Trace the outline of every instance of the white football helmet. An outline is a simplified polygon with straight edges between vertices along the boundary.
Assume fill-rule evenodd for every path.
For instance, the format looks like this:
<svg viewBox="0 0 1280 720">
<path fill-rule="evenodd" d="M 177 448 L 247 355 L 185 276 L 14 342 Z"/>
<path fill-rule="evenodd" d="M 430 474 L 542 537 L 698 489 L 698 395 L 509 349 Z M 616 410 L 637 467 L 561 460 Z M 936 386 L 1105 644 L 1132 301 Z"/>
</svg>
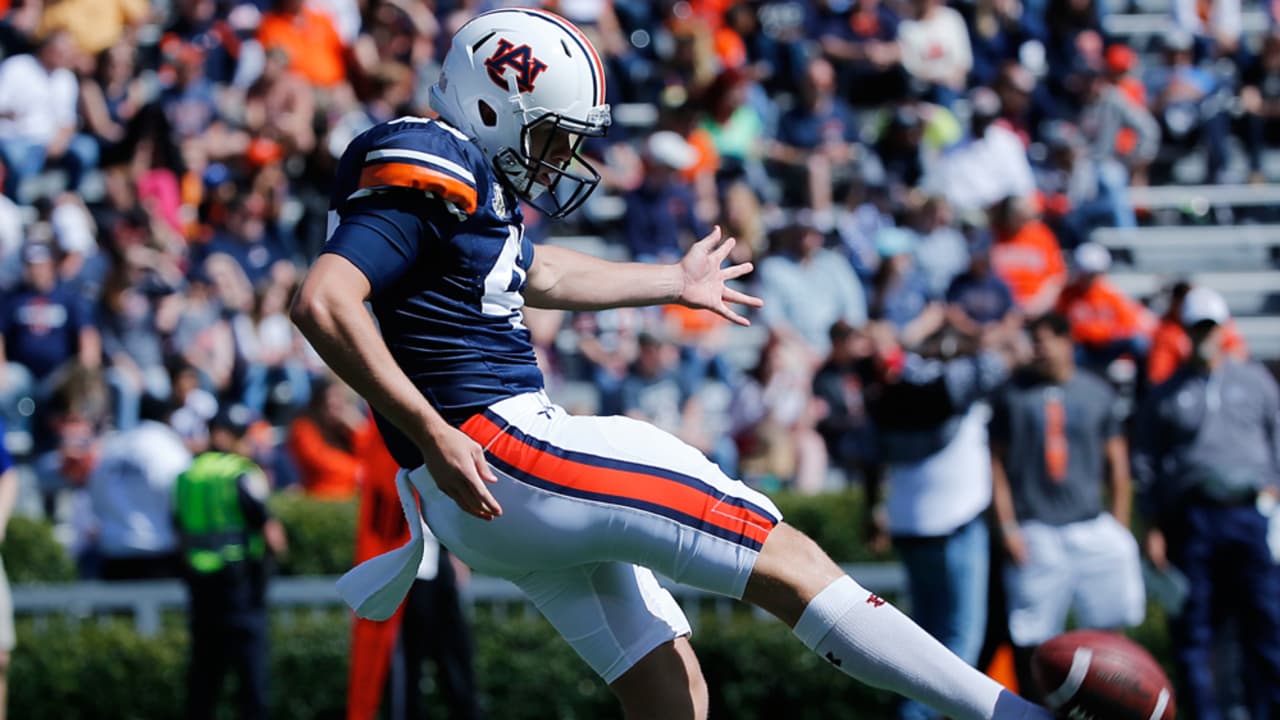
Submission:
<svg viewBox="0 0 1280 720">
<path fill-rule="evenodd" d="M 568 21 L 544 10 L 506 7 L 476 16 L 455 34 L 438 82 L 431 90 L 430 105 L 446 121 L 475 141 L 492 161 L 496 170 L 516 194 L 553 218 L 563 217 L 583 203 L 601 180 L 599 173 L 578 152 L 584 136 L 603 136 L 611 122 L 609 105 L 605 103 L 605 79 L 600 59 L 586 37 Z"/>
</svg>

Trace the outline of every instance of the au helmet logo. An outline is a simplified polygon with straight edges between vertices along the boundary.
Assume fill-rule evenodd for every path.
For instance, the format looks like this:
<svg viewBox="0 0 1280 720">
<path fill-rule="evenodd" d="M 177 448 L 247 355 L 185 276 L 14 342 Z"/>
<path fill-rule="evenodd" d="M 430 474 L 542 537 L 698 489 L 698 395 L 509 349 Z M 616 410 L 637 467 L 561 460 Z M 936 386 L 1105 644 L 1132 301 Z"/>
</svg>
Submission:
<svg viewBox="0 0 1280 720">
<path fill-rule="evenodd" d="M 505 90 L 508 86 L 504 76 L 506 67 L 515 71 L 518 90 L 523 93 L 532 92 L 538 76 L 548 68 L 547 64 L 534 57 L 528 44 L 517 46 L 505 39 L 499 39 L 497 47 L 494 52 L 484 63 L 491 80 Z"/>
</svg>

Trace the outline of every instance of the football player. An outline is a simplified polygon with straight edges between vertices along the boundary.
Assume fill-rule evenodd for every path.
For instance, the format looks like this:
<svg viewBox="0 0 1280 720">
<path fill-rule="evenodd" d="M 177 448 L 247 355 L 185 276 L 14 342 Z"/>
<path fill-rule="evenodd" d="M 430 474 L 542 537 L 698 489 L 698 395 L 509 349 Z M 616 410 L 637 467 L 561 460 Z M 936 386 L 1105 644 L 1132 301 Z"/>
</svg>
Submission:
<svg viewBox="0 0 1280 720">
<path fill-rule="evenodd" d="M 622 417 L 572 417 L 548 399 L 522 317 L 522 306 L 582 310 L 675 303 L 708 310 L 739 324 L 748 323 L 731 305 L 759 306 L 762 302 L 725 284 L 751 270 L 750 264 L 721 267 L 735 243 L 715 230 L 673 265 L 612 263 L 554 246 L 533 247 L 523 234 L 520 199 L 556 219 L 581 206 L 601 178 L 579 152 L 584 138 L 604 135 L 610 122 L 600 58 L 580 31 L 557 15 L 534 9 L 505 8 L 476 16 L 456 33 L 430 101 L 439 119 L 403 118 L 376 126 L 353 140 L 340 162 L 331 204 L 331 236 L 296 297 L 292 317 L 328 364 L 373 404 L 392 453 L 404 469 L 397 483 L 416 538 L 421 524 L 409 485 L 424 496 L 426 523 L 443 544 L 477 571 L 512 580 L 616 693 L 628 718 L 705 718 L 708 692 L 688 639 L 690 626 L 672 596 L 655 580 L 655 570 L 677 581 L 756 604 L 786 622 L 808 647 L 854 678 L 913 697 L 954 718 L 1049 718 L 1048 712 L 1013 695 L 954 656 L 891 605 L 858 585 L 811 540 L 783 522 L 771 500 L 728 477 L 694 448 L 644 422 Z M 339 589 L 360 613 L 376 617 L 392 612 L 415 568 L 412 553 L 401 558 L 380 555 L 347 575 Z"/>
</svg>

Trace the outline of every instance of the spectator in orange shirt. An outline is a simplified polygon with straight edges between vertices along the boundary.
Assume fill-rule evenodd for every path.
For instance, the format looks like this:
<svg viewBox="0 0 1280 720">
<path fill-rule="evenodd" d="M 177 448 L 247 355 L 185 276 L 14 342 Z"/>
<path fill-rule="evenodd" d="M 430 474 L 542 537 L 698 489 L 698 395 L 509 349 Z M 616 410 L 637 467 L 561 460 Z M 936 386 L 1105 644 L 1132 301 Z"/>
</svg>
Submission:
<svg viewBox="0 0 1280 720">
<path fill-rule="evenodd" d="M 989 211 L 991 227 L 995 241 L 990 252 L 992 267 L 997 275 L 1010 287 L 1016 304 L 1027 317 L 1036 317 L 1050 311 L 1055 305 L 1066 280 L 1067 270 L 1058 242 L 1052 231 L 1037 217 L 1028 198 L 1008 197 L 993 206 Z"/>
<path fill-rule="evenodd" d="M 1181 309 L 1185 298 L 1192 286 L 1187 281 L 1179 281 L 1170 288 L 1168 306 L 1153 335 L 1147 366 L 1147 376 L 1152 386 L 1162 383 L 1190 358 L 1193 350 L 1191 342 L 1181 322 Z M 1233 320 L 1228 320 L 1224 327 L 1223 349 L 1229 355 L 1242 361 L 1247 361 L 1249 353 L 1246 344 Z"/>
<path fill-rule="evenodd" d="M 271 11 L 264 13 L 258 31 L 258 41 L 268 51 L 275 49 L 283 51 L 289 58 L 289 69 L 303 77 L 312 85 L 319 88 L 332 88 L 346 79 L 346 49 L 330 17 L 321 11 L 305 6 L 304 0 L 275 0 Z"/>
<path fill-rule="evenodd" d="M 308 408 L 293 421 L 289 429 L 287 442 L 300 474 L 302 486 L 306 494 L 323 499 L 348 499 L 354 495 L 361 478 L 361 462 L 358 451 L 367 441 L 366 435 L 378 432 L 361 409 L 355 395 L 346 385 L 326 378 L 315 383 Z"/>
<path fill-rule="evenodd" d="M 1088 241 L 1074 250 L 1075 279 L 1062 291 L 1056 311 L 1068 318 L 1072 339 L 1077 343 L 1077 359 L 1080 364 L 1096 371 L 1104 371 L 1110 362 L 1123 355 L 1129 355 L 1139 362 L 1143 360 L 1149 347 L 1150 336 L 1156 321 L 1147 309 L 1111 285 L 1104 275 L 1110 269 L 1111 257 L 1106 247 Z"/>
</svg>

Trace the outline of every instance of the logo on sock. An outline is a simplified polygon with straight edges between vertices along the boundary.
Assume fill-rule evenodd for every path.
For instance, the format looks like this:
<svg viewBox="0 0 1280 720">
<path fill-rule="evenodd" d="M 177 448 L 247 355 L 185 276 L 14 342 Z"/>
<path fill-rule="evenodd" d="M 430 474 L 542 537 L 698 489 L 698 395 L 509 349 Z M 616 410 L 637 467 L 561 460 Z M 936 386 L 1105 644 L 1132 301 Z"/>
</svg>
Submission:
<svg viewBox="0 0 1280 720">
<path fill-rule="evenodd" d="M 834 656 L 832 652 L 829 651 L 824 657 L 832 664 L 837 667 L 839 667 L 842 665 L 842 661 L 838 658 Z"/>
<path fill-rule="evenodd" d="M 885 604 L 885 600 L 873 593 L 870 593 L 866 601 L 866 603 L 878 608 Z"/>
</svg>

